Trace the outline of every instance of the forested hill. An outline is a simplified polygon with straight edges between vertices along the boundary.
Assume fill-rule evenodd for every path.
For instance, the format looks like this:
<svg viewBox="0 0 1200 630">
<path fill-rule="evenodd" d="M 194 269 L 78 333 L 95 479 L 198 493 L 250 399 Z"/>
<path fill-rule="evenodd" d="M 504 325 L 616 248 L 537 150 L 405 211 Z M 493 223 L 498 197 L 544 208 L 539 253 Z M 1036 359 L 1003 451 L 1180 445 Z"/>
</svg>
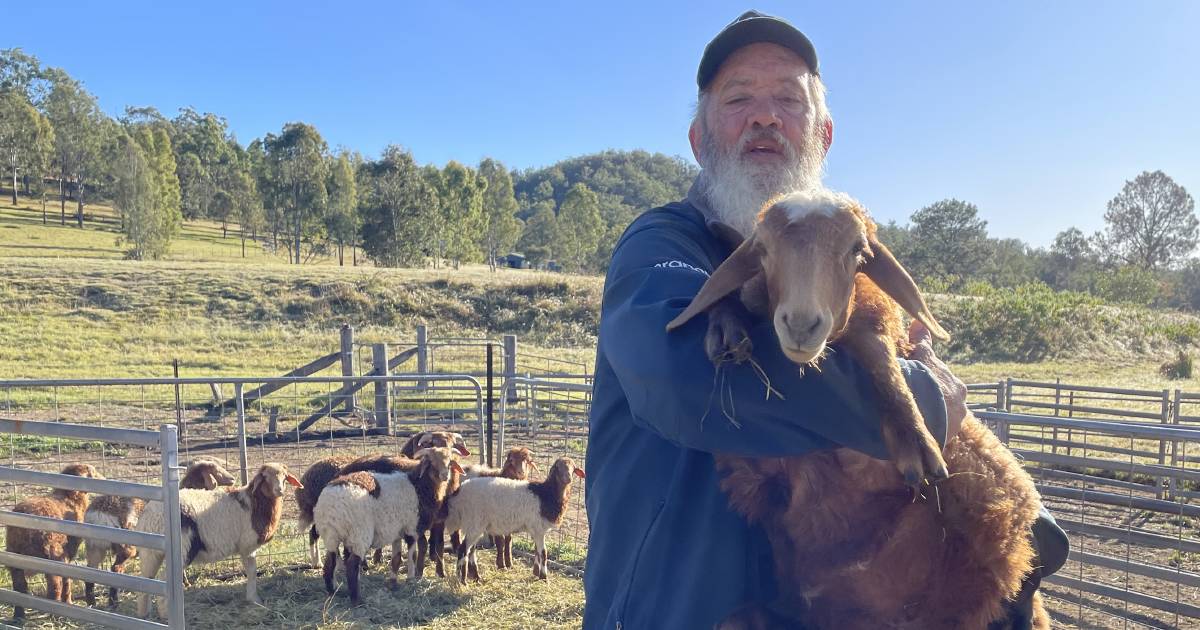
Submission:
<svg viewBox="0 0 1200 630">
<path fill-rule="evenodd" d="M 607 150 L 602 152 L 566 159 L 547 167 L 513 172 L 514 192 L 519 207 L 518 215 L 526 224 L 518 246 L 535 261 L 554 256 L 555 238 L 564 238 L 551 219 L 576 206 L 591 206 L 592 194 L 598 204 L 603 233 L 599 240 L 599 248 L 592 255 L 591 268 L 602 269 L 613 244 L 627 225 L 641 212 L 684 197 L 699 169 L 684 159 L 640 150 L 628 151 Z"/>
</svg>

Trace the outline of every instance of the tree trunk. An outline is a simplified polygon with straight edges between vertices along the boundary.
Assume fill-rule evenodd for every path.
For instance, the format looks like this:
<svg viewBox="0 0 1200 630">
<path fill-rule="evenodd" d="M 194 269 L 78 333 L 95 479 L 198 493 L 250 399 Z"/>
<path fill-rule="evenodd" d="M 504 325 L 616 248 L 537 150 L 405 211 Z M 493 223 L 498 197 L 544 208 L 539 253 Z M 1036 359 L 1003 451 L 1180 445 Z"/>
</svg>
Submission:
<svg viewBox="0 0 1200 630">
<path fill-rule="evenodd" d="M 246 240 L 244 231 L 242 232 L 241 245 L 241 254 L 242 258 L 245 258 L 245 244 Z"/>
<path fill-rule="evenodd" d="M 83 182 L 81 177 L 76 186 L 78 202 L 77 213 L 77 220 L 78 226 L 81 230 L 83 227 L 84 196 Z"/>
<path fill-rule="evenodd" d="M 29 176 L 27 173 L 22 177 L 24 186 L 24 193 L 27 197 L 31 195 L 31 191 L 29 181 Z"/>
<path fill-rule="evenodd" d="M 60 195 L 60 222 L 62 226 L 65 226 L 65 204 L 66 198 L 65 175 L 64 173 L 59 179 Z"/>
<path fill-rule="evenodd" d="M 301 224 L 299 220 L 297 220 L 294 232 L 294 241 L 295 249 L 294 253 L 295 257 L 295 264 L 301 264 L 301 256 L 300 252 L 301 244 Z"/>
<path fill-rule="evenodd" d="M 344 245 L 340 242 L 338 245 L 338 252 L 339 266 L 344 266 Z"/>
<path fill-rule="evenodd" d="M 222 222 L 222 239 L 228 238 L 227 237 L 227 223 L 224 219 Z"/>
<path fill-rule="evenodd" d="M 45 190 L 43 186 L 41 197 L 41 204 L 43 216 L 43 225 L 47 225 L 47 210 Z"/>
<path fill-rule="evenodd" d="M 353 266 L 357 267 L 357 250 L 356 245 L 352 245 Z"/>
<path fill-rule="evenodd" d="M 14 207 L 17 205 L 18 201 L 17 195 L 18 181 L 16 160 L 14 156 L 12 163 L 13 186 L 12 193 L 12 203 Z"/>
</svg>

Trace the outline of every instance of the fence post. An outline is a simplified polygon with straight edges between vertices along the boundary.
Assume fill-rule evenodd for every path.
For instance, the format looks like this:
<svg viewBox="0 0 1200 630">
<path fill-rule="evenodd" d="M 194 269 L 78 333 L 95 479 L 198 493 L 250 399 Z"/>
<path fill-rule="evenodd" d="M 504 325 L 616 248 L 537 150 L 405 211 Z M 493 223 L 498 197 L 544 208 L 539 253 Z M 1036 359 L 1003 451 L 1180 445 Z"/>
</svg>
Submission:
<svg viewBox="0 0 1200 630">
<path fill-rule="evenodd" d="M 183 418 L 181 396 L 181 386 L 177 381 L 174 385 L 175 403 L 176 425 L 179 430 L 178 436 L 181 440 L 186 441 L 186 430 Z M 178 382 L 179 376 L 179 361 L 177 357 L 173 361 L 173 371 L 174 377 Z"/>
<path fill-rule="evenodd" d="M 375 385 L 375 409 L 376 427 L 382 429 L 387 436 L 391 434 L 390 425 L 389 382 L 379 380 Z M 388 363 L 388 349 L 386 343 L 377 343 L 372 346 L 373 368 L 372 374 L 376 376 L 389 376 Z"/>
<path fill-rule="evenodd" d="M 174 630 L 185 630 L 183 581 L 184 577 L 181 543 L 181 519 L 178 489 L 179 481 L 177 428 L 164 423 L 160 428 L 160 444 L 164 501 L 164 512 L 166 516 L 165 531 L 165 564 L 164 577 L 166 582 L 168 613 L 168 627 Z"/>
<path fill-rule="evenodd" d="M 424 324 L 416 326 L 417 362 L 417 373 L 420 375 L 428 374 L 428 343 L 427 328 Z M 423 392 L 427 390 L 427 381 L 421 380 L 417 384 L 417 390 Z"/>
<path fill-rule="evenodd" d="M 1004 405 L 1005 405 L 1004 410 L 1011 413 L 1012 409 L 1012 383 L 1013 379 L 1009 376 L 1005 382 Z"/>
<path fill-rule="evenodd" d="M 510 379 L 515 378 L 517 374 L 517 340 L 516 335 L 503 335 L 503 381 L 506 382 Z M 515 389 L 509 392 L 507 386 L 505 396 L 510 396 L 509 402 L 515 402 L 517 398 Z"/>
<path fill-rule="evenodd" d="M 997 382 L 996 391 L 996 409 L 999 411 L 1005 411 L 1005 385 L 1003 380 Z"/>
<path fill-rule="evenodd" d="M 493 362 L 494 356 L 494 350 L 492 341 L 488 341 L 486 345 L 486 421 L 487 443 L 487 465 L 490 467 L 494 466 L 493 454 L 494 424 L 494 418 L 493 414 L 494 406 L 494 391 L 493 384 L 494 366 Z"/>
<path fill-rule="evenodd" d="M 234 384 L 235 392 L 237 421 L 237 437 L 239 453 L 241 474 L 241 483 L 244 485 L 248 483 L 248 457 L 246 440 L 245 413 L 245 406 L 243 394 L 243 382 L 238 382 Z"/>
<path fill-rule="evenodd" d="M 346 377 L 353 377 L 355 373 L 353 357 L 354 349 L 354 330 L 352 326 L 348 324 L 343 324 L 340 333 L 340 342 L 342 375 Z M 344 408 L 345 413 L 352 413 L 356 407 L 355 400 L 355 395 L 352 393 L 346 397 Z M 342 383 L 342 387 L 350 387 L 350 381 L 345 379 Z"/>
<path fill-rule="evenodd" d="M 1170 424 L 1171 408 L 1171 403 L 1170 390 L 1164 389 L 1162 392 L 1162 396 L 1160 418 L 1160 423 L 1165 426 Z M 1169 488 L 1170 480 L 1167 476 L 1159 478 L 1158 498 L 1161 499 L 1169 495 Z M 1165 466 L 1167 459 L 1167 449 L 1166 440 L 1160 438 L 1159 443 L 1159 457 L 1158 462 L 1160 466 Z"/>
</svg>

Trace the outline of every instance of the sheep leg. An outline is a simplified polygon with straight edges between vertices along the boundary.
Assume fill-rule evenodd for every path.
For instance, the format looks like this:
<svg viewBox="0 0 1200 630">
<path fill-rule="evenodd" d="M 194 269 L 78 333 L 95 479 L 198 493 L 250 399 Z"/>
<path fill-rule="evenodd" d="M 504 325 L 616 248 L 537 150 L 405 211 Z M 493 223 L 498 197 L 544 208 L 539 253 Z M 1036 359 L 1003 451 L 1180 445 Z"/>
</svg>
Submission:
<svg viewBox="0 0 1200 630">
<path fill-rule="evenodd" d="M 705 338 L 705 348 L 707 356 L 715 366 L 731 361 L 736 364 L 741 364 L 750 358 L 753 347 L 749 337 L 746 322 L 750 315 L 736 295 L 730 295 L 716 303 L 707 310 L 708 320 L 708 327 Z"/>
<path fill-rule="evenodd" d="M 104 543 L 103 548 L 99 545 L 90 542 L 85 546 L 86 563 L 88 567 L 98 569 L 101 565 L 107 552 L 110 543 Z M 95 598 L 95 584 L 85 580 L 85 600 L 88 606 L 94 607 L 96 603 Z"/>
<path fill-rule="evenodd" d="M 374 566 L 382 564 L 382 558 L 383 548 L 381 547 L 375 550 L 374 556 L 371 565 Z"/>
<path fill-rule="evenodd" d="M 409 565 L 408 575 L 409 579 L 415 579 L 423 576 L 424 565 L 427 552 L 427 542 L 423 532 L 419 532 L 417 535 L 415 548 L 416 552 L 414 556 L 414 547 L 410 544 L 408 557 Z"/>
<path fill-rule="evenodd" d="M 47 599 L 55 601 L 60 601 L 61 597 L 62 581 L 61 583 L 62 578 L 48 573 L 44 574 L 47 586 Z"/>
<path fill-rule="evenodd" d="M 547 579 L 547 574 L 545 564 L 546 558 L 544 534 L 534 536 L 535 551 L 534 566 L 533 573 L 536 578 Z"/>
<path fill-rule="evenodd" d="M 359 578 L 360 569 L 362 562 L 362 557 L 351 552 L 346 562 L 347 580 L 352 605 L 357 607 L 360 603 Z"/>
<path fill-rule="evenodd" d="M 125 563 L 136 555 L 136 548 L 124 545 L 117 546 L 113 566 L 112 564 L 111 571 L 117 573 L 125 573 Z M 119 597 L 119 589 L 116 587 L 110 587 L 109 592 L 109 604 L 110 608 L 116 608 Z"/>
<path fill-rule="evenodd" d="M 461 539 L 461 532 L 457 530 L 452 532 L 450 537 L 451 543 L 451 550 L 457 559 L 458 550 Z M 445 573 L 439 556 L 435 561 L 435 565 L 438 577 L 445 577 Z"/>
<path fill-rule="evenodd" d="M 948 478 L 948 470 L 937 443 L 926 427 L 911 391 L 907 386 L 895 357 L 895 351 L 878 335 L 851 335 L 845 339 L 846 346 L 868 371 L 875 388 L 880 405 L 883 438 L 892 462 L 902 476 L 905 483 L 916 491 L 923 480 L 940 481 Z"/>
<path fill-rule="evenodd" d="M 308 547 L 309 549 L 310 563 L 313 569 L 321 567 L 317 542 L 319 539 L 319 535 L 314 524 L 309 529 Z"/>
<path fill-rule="evenodd" d="M 24 569 L 9 568 L 13 590 L 20 593 L 28 594 L 28 586 Z M 19 606 L 14 606 L 14 620 L 19 620 L 24 618 L 25 614 L 24 608 Z"/>
<path fill-rule="evenodd" d="M 460 584 L 466 584 L 467 578 L 467 563 L 466 559 L 467 547 L 465 541 L 453 540 L 456 556 L 456 570 Z M 457 533 L 452 537 L 457 539 Z"/>
<path fill-rule="evenodd" d="M 505 535 L 503 538 L 504 559 L 505 569 L 512 569 L 512 535 Z"/>
<path fill-rule="evenodd" d="M 477 551 L 478 547 L 477 544 L 472 546 L 468 558 L 468 572 L 471 579 L 478 583 L 481 581 L 477 560 Z"/>
<path fill-rule="evenodd" d="M 402 539 L 398 539 L 392 543 L 392 555 L 389 567 L 389 572 L 388 581 L 389 587 L 396 587 L 398 580 L 398 574 L 401 563 L 404 556 Z"/>
<path fill-rule="evenodd" d="M 496 569 L 505 569 L 504 561 L 503 544 L 504 536 L 496 535 L 491 537 L 496 554 Z"/>
<path fill-rule="evenodd" d="M 246 600 L 256 604 L 263 605 L 257 594 L 257 575 L 256 556 L 252 554 L 242 556 L 242 562 L 247 581 L 246 588 Z"/>
<path fill-rule="evenodd" d="M 160 553 L 147 551 L 142 554 L 143 555 L 140 572 L 142 577 L 149 578 L 155 578 L 164 560 L 164 555 Z M 140 593 L 138 599 L 137 611 L 139 617 L 148 617 L 149 611 L 150 595 L 145 593 Z"/>
<path fill-rule="evenodd" d="M 443 561 L 442 557 L 444 549 L 445 540 L 444 535 L 444 523 L 439 523 L 432 526 L 429 532 L 429 545 L 428 543 L 429 554 L 433 561 L 438 577 L 444 577 Z"/>
<path fill-rule="evenodd" d="M 333 595 L 335 591 L 334 586 L 333 577 L 335 573 L 338 560 L 337 550 L 329 551 L 325 554 L 323 570 L 323 577 L 325 582 L 326 590 L 329 595 Z"/>
</svg>

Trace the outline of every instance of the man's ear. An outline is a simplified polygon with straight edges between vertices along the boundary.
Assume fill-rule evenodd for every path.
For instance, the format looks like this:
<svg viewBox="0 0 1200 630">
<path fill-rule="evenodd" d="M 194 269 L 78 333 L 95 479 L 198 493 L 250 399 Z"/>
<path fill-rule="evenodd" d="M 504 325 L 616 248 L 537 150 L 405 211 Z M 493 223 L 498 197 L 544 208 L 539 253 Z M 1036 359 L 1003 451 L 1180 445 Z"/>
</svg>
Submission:
<svg viewBox="0 0 1200 630">
<path fill-rule="evenodd" d="M 705 166 L 701 163 L 700 156 L 700 148 L 703 140 L 700 129 L 700 123 L 698 119 L 694 119 L 689 128 L 688 136 L 694 158 L 701 167 Z"/>
<path fill-rule="evenodd" d="M 827 154 L 832 144 L 834 128 L 832 119 L 826 119 L 823 137 L 825 154 Z"/>
</svg>

